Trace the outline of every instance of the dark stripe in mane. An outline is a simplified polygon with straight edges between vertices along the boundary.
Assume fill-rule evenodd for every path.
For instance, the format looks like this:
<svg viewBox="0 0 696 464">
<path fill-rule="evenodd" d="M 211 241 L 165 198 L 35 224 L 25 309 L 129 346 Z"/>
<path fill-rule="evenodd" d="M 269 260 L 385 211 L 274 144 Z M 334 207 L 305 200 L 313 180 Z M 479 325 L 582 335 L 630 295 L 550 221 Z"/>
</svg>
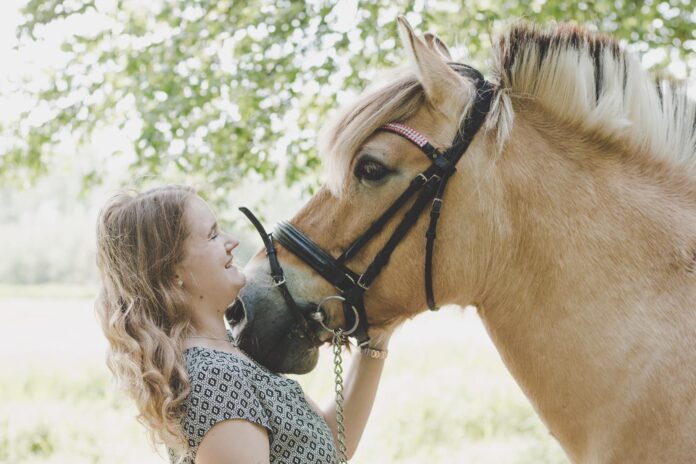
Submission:
<svg viewBox="0 0 696 464">
<path fill-rule="evenodd" d="M 690 169 L 696 170 L 696 106 L 688 97 L 685 85 L 667 80 L 655 80 L 642 68 L 638 59 L 624 51 L 616 40 L 607 35 L 569 24 L 561 24 L 548 29 L 528 23 L 518 23 L 502 34 L 496 44 L 494 66 L 503 93 L 500 114 L 504 121 L 500 134 L 504 138 L 508 134 L 512 116 L 508 95 L 534 99 L 557 117 L 576 124 L 580 124 L 601 137 L 620 139 L 637 149 L 660 155 L 688 165 Z"/>
</svg>

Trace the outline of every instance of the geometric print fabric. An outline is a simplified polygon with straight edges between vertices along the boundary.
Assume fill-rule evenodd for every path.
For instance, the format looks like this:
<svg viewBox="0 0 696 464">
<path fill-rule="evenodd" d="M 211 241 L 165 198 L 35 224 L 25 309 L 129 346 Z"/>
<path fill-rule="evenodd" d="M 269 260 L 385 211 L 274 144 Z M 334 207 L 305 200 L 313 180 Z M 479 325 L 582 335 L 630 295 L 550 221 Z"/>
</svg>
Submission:
<svg viewBox="0 0 696 464">
<path fill-rule="evenodd" d="M 184 351 L 191 388 L 191 392 L 183 404 L 182 415 L 182 426 L 194 456 L 206 432 L 218 422 L 229 419 L 245 419 L 265 427 L 268 431 L 271 463 L 296 464 L 333 464 L 337 462 L 336 451 L 331 432 L 324 419 L 316 413 L 306 401 L 302 387 L 294 380 L 274 373 L 254 362 L 230 353 L 194 345 Z M 168 450 L 171 463 L 176 461 L 172 450 Z M 193 460 L 184 460 L 183 464 L 193 464 Z"/>
</svg>

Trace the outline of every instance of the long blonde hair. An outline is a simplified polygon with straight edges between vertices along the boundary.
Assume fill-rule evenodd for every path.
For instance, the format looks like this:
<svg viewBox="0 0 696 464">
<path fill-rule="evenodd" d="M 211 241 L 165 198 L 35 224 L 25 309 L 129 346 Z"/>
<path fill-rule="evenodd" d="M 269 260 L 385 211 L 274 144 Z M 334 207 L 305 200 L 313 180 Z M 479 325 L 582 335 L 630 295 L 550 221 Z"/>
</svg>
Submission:
<svg viewBox="0 0 696 464">
<path fill-rule="evenodd" d="M 185 303 L 183 290 L 176 285 L 174 266 L 183 259 L 184 242 L 189 233 L 184 220 L 184 211 L 188 200 L 195 195 L 195 190 L 187 186 L 169 185 L 142 192 L 130 190 L 120 192 L 109 199 L 100 211 L 97 222 L 97 260 L 102 286 L 95 304 L 95 310 L 109 345 L 106 363 L 118 383 L 135 402 L 139 413 L 136 419 L 146 427 L 153 447 L 162 442 L 182 458 L 190 452 L 180 422 L 180 408 L 190 390 L 183 352 L 183 339 L 191 330 L 190 310 Z"/>
</svg>

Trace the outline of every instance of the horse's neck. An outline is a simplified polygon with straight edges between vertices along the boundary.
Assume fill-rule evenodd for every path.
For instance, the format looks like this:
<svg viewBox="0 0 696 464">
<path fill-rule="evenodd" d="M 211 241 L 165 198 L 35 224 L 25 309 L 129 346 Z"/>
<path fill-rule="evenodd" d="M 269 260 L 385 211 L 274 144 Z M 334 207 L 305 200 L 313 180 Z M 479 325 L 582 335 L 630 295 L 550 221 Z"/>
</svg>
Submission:
<svg viewBox="0 0 696 464">
<path fill-rule="evenodd" d="M 660 443 L 677 438 L 673 425 L 683 420 L 688 401 L 696 401 L 694 366 L 696 362 L 696 204 L 694 183 L 658 163 L 641 165 L 610 146 L 605 153 L 555 129 L 538 130 L 520 123 L 517 143 L 505 153 L 498 167 L 504 185 L 509 233 L 501 235 L 499 258 L 496 277 L 483 291 L 478 304 L 482 319 L 506 364 L 554 434 L 573 458 L 583 462 L 609 462 L 613 453 L 622 453 L 625 463 L 629 449 L 617 449 L 625 445 L 647 457 L 645 443 Z M 695 450 L 675 450 L 674 456 Z M 696 421 L 692 407 L 689 421 Z"/>
</svg>

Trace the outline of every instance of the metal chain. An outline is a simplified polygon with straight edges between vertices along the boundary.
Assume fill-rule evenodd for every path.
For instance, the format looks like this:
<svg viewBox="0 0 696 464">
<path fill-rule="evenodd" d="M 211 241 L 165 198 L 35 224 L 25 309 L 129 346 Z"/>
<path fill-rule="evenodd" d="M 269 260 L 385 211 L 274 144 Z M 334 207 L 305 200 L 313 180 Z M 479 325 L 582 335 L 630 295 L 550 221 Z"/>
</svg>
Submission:
<svg viewBox="0 0 696 464">
<path fill-rule="evenodd" d="M 339 461 L 342 464 L 347 464 L 347 459 L 346 454 L 347 448 L 345 443 L 346 439 L 344 424 L 343 407 L 343 379 L 342 375 L 343 371 L 342 364 L 342 347 L 345 341 L 344 333 L 342 329 L 333 331 L 332 346 L 334 357 L 335 388 L 336 416 L 338 445 Z"/>
</svg>

